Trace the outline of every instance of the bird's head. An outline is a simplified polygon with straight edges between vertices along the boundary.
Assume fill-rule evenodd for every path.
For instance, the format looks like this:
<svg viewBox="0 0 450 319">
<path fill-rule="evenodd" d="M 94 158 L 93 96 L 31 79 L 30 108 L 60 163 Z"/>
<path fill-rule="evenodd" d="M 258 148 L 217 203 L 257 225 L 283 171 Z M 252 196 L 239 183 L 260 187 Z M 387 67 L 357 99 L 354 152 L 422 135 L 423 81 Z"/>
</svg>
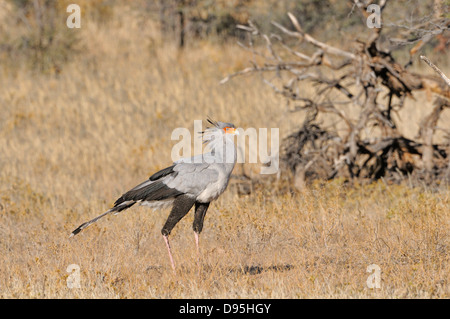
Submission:
<svg viewBox="0 0 450 319">
<path fill-rule="evenodd" d="M 208 127 L 205 132 L 208 131 L 215 132 L 219 132 L 225 135 L 239 135 L 239 133 L 234 124 L 230 123 L 215 121 L 209 118 L 206 120 L 214 127 Z"/>
<path fill-rule="evenodd" d="M 212 125 L 211 127 L 207 127 L 202 133 L 203 143 L 206 144 L 210 151 L 210 154 L 215 157 L 214 162 L 219 163 L 233 163 L 233 166 L 236 162 L 236 151 L 234 141 L 234 135 L 239 135 L 239 132 L 236 128 L 233 123 L 220 122 L 207 118 L 208 123 Z"/>
<path fill-rule="evenodd" d="M 235 135 L 239 135 L 239 133 L 234 124 L 230 123 L 215 121 L 209 118 L 207 119 L 208 123 L 212 125 L 211 127 L 207 127 L 202 133 L 204 142 L 208 142 L 212 140 L 217 137 L 228 138 L 226 137 L 231 137 Z"/>
</svg>

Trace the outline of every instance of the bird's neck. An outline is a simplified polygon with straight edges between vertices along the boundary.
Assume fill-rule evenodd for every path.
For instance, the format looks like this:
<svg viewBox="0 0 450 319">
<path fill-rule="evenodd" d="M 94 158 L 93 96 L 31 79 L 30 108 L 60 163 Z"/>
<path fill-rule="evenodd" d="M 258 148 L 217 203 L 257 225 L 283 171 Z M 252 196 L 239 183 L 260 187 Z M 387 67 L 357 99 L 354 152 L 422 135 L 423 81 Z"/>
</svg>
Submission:
<svg viewBox="0 0 450 319">
<path fill-rule="evenodd" d="M 231 171 L 235 164 L 237 159 L 237 155 L 235 146 L 234 141 L 234 137 L 230 135 L 231 136 L 226 135 L 221 138 L 212 139 L 208 145 L 215 158 L 217 163 L 227 164 L 227 166 L 231 166 Z"/>
</svg>

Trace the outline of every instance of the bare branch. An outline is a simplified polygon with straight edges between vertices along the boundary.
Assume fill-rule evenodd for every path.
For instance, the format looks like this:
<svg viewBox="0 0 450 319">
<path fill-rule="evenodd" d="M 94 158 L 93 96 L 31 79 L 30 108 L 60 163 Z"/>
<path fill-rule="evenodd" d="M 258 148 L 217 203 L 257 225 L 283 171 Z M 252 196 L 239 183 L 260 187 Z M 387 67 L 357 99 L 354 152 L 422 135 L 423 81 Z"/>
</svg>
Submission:
<svg viewBox="0 0 450 319">
<path fill-rule="evenodd" d="M 298 32 L 294 32 L 295 36 L 302 38 L 313 45 L 320 48 L 324 51 L 330 54 L 342 56 L 350 59 L 354 59 L 357 57 L 352 53 L 348 52 L 334 47 L 317 40 L 310 35 L 306 33 L 303 32 L 301 27 L 298 21 L 292 13 L 288 12 L 288 15 L 291 21 L 296 28 Z M 274 25 L 278 27 L 279 25 L 278 26 L 274 24 Z"/>
<path fill-rule="evenodd" d="M 420 58 L 420 59 L 424 61 L 445 81 L 448 87 L 449 86 L 450 88 L 450 79 L 435 65 L 425 56 L 421 55 Z"/>
<path fill-rule="evenodd" d="M 247 74 L 252 72 L 256 70 L 254 67 L 249 67 L 242 70 L 229 75 L 222 79 L 219 83 L 219 84 L 223 84 L 227 82 L 232 78 L 237 76 Z"/>
</svg>

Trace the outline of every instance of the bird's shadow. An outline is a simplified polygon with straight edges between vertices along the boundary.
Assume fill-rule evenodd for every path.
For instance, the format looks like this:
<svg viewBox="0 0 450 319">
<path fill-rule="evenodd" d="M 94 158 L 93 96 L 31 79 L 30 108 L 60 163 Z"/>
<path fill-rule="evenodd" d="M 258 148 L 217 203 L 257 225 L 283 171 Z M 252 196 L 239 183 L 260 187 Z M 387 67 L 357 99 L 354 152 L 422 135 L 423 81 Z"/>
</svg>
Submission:
<svg viewBox="0 0 450 319">
<path fill-rule="evenodd" d="M 232 273 L 247 275 L 257 275 L 266 272 L 282 272 L 289 271 L 295 268 L 295 266 L 290 264 L 283 264 L 281 265 L 262 266 L 256 265 L 248 265 L 233 267 L 226 268 L 226 272 L 231 274 Z M 145 269 L 146 273 L 152 272 L 156 272 L 160 274 L 167 270 L 162 266 L 150 266 Z M 202 271 L 211 272 L 213 269 L 204 265 L 202 267 Z M 193 269 L 186 269 L 185 270 L 183 266 L 181 269 L 189 272 Z"/>
<path fill-rule="evenodd" d="M 237 267 L 230 268 L 228 269 L 229 273 L 237 273 L 249 275 L 256 275 L 260 274 L 264 272 L 281 272 L 293 270 L 294 266 L 290 264 L 283 264 L 281 265 L 262 266 L 256 265 L 248 265 Z"/>
</svg>

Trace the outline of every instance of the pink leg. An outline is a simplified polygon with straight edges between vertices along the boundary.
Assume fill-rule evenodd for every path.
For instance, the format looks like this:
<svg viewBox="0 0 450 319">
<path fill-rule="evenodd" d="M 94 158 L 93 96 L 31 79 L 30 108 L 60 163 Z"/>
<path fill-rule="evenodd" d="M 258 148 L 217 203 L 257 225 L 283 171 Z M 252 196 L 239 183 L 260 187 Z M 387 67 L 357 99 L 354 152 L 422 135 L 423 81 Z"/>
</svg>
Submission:
<svg viewBox="0 0 450 319">
<path fill-rule="evenodd" d="M 166 246 L 167 247 L 170 260 L 173 271 L 175 274 L 175 267 L 172 255 L 170 246 L 168 238 L 168 236 L 164 236 L 163 234 L 163 236 Z"/>
<path fill-rule="evenodd" d="M 197 260 L 198 270 L 200 274 L 200 258 L 199 241 L 199 235 L 198 233 L 194 231 L 195 240 L 196 244 L 197 256 Z"/>
<path fill-rule="evenodd" d="M 198 258 L 200 256 L 199 247 L 199 236 L 197 232 L 194 232 L 195 240 L 196 244 L 197 254 Z"/>
</svg>

